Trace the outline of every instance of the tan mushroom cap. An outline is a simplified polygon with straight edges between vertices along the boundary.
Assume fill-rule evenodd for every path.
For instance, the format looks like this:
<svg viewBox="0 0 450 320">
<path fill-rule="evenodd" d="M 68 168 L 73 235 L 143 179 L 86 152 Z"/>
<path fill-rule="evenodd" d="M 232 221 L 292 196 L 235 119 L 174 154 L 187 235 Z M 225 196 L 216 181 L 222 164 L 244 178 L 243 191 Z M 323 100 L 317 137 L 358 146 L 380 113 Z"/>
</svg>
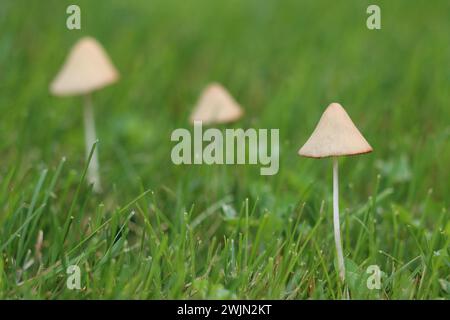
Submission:
<svg viewBox="0 0 450 320">
<path fill-rule="evenodd" d="M 332 103 L 327 108 L 321 117 L 320 120 L 311 136 L 298 152 L 301 156 L 317 158 L 335 156 L 354 155 L 372 152 L 372 148 L 354 124 L 345 110 L 339 103 Z"/>
<path fill-rule="evenodd" d="M 243 115 L 243 111 L 239 104 L 234 99 L 223 86 L 217 83 L 212 83 L 205 88 L 202 93 L 199 100 L 190 117 L 191 124 L 195 121 L 202 121 L 202 124 L 217 124 L 233 122 L 239 119 Z"/>
<path fill-rule="evenodd" d="M 117 81 L 119 77 L 118 73 L 102 46 L 92 37 L 84 37 L 77 42 L 71 50 L 63 66 L 53 81 L 50 86 L 50 92 L 55 95 L 61 96 L 78 95 L 86 94 L 104 87 Z"/>
</svg>

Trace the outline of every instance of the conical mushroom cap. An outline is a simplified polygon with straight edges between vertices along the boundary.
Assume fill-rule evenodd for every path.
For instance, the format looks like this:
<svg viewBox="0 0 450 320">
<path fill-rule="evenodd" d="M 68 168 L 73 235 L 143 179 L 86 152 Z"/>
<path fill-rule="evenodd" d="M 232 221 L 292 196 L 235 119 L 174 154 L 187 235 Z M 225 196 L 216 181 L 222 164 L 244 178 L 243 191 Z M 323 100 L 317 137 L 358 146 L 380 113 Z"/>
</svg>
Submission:
<svg viewBox="0 0 450 320">
<path fill-rule="evenodd" d="M 372 152 L 372 148 L 354 124 L 342 106 L 337 103 L 332 103 L 327 108 L 321 117 L 320 120 L 311 136 L 299 151 L 299 155 L 309 157 L 318 158 L 334 156 L 354 155 Z"/>
<path fill-rule="evenodd" d="M 94 38 L 88 37 L 84 37 L 77 42 L 71 50 L 63 66 L 53 81 L 50 86 L 50 92 L 55 95 L 63 96 L 76 95 L 80 95 L 88 93 L 104 87 L 117 81 L 118 77 L 118 73 L 103 48 Z"/>
<path fill-rule="evenodd" d="M 224 87 L 217 83 L 214 83 L 207 86 L 203 91 L 198 102 L 193 111 L 190 117 L 191 124 L 195 121 L 202 121 L 203 124 L 216 124 L 233 122 L 239 119 L 243 114 L 243 110 L 239 105 L 227 91 Z"/>
</svg>

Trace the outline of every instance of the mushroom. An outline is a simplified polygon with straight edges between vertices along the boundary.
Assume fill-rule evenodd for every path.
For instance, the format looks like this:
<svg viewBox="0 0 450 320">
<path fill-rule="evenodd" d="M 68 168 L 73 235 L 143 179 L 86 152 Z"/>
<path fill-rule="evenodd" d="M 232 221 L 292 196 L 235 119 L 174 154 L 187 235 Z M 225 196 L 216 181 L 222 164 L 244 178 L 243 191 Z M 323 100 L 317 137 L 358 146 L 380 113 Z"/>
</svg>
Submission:
<svg viewBox="0 0 450 320">
<path fill-rule="evenodd" d="M 93 37 L 84 37 L 77 42 L 71 50 L 64 64 L 50 86 L 50 91 L 53 95 L 60 96 L 71 96 L 80 95 L 84 97 L 84 115 L 86 154 L 87 159 L 96 140 L 94 113 L 92 106 L 91 92 L 100 89 L 117 81 L 119 77 L 118 73 L 101 45 Z M 93 184 L 93 189 L 96 193 L 101 191 L 101 185 L 97 149 L 95 149 L 88 167 L 88 182 Z"/>
<path fill-rule="evenodd" d="M 229 123 L 237 120 L 242 117 L 243 111 L 239 104 L 234 99 L 223 86 L 217 83 L 212 83 L 204 89 L 190 117 L 190 122 L 201 121 L 204 125 Z"/>
<path fill-rule="evenodd" d="M 339 216 L 338 165 L 338 157 L 342 156 L 362 154 L 372 152 L 372 148 L 354 124 L 349 116 L 342 106 L 338 103 L 331 103 L 322 115 L 314 131 L 307 141 L 301 148 L 297 154 L 307 157 L 316 158 L 333 157 L 333 213 L 334 235 L 338 261 L 339 275 L 343 282 L 345 279 L 345 267 L 341 240 Z"/>
</svg>

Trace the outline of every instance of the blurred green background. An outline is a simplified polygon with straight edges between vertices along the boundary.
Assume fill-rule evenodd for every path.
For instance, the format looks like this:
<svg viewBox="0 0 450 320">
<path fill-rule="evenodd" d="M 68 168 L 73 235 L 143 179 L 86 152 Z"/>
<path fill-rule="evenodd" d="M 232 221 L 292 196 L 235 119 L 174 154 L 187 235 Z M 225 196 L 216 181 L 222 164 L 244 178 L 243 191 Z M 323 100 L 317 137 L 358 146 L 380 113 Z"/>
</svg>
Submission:
<svg viewBox="0 0 450 320">
<path fill-rule="evenodd" d="M 306 140 L 324 109 L 332 101 L 340 101 L 376 151 L 373 155 L 344 160 L 342 178 L 354 184 L 356 193 L 364 197 L 379 172 L 386 184 L 399 183 L 398 196 L 401 201 L 411 201 L 433 187 L 436 199 L 444 200 L 449 197 L 450 163 L 449 131 L 450 127 L 449 87 L 450 81 L 448 32 L 450 28 L 448 1 L 380 2 L 382 9 L 382 29 L 374 32 L 366 28 L 366 9 L 370 1 L 351 1 L 339 4 L 317 1 L 231 1 L 221 2 L 199 1 L 95 1 L 78 2 L 82 12 L 82 31 L 67 31 L 65 10 L 71 1 L 4 1 L 0 15 L 2 35 L 0 44 L 1 86 L 0 108 L 2 112 L 1 147 L 3 171 L 12 165 L 25 168 L 39 163 L 56 164 L 63 155 L 76 167 L 84 161 L 81 98 L 52 98 L 48 91 L 49 84 L 61 66 L 71 46 L 83 35 L 93 35 L 103 44 L 121 74 L 120 82 L 96 93 L 94 97 L 101 163 L 106 184 L 132 192 L 138 175 L 149 187 L 164 185 L 174 189 L 180 181 L 179 176 L 197 168 L 190 167 L 176 168 L 170 162 L 170 133 L 175 128 L 188 127 L 187 118 L 201 90 L 211 81 L 219 81 L 225 85 L 246 110 L 246 117 L 237 127 L 279 128 L 282 142 L 280 174 L 266 179 L 266 188 L 281 188 L 296 198 L 307 185 L 327 183 L 329 163 L 297 158 L 296 151 Z M 260 177 L 250 174 L 238 181 L 244 198 Z M 193 201 L 201 194 L 188 193 L 186 200 Z M 199 185 L 205 185 L 205 179 L 199 179 Z"/>
<path fill-rule="evenodd" d="M 446 0 L 431 1 L 278 1 L 242 0 L 212 1 L 137 0 L 125 1 L 74 1 L 0 0 L 0 23 L 0 180 L 14 168 L 14 183 L 8 185 L 8 194 L 30 195 L 43 167 L 55 168 L 63 156 L 68 159 L 55 192 L 75 184 L 84 166 L 84 143 L 82 115 L 82 99 L 51 97 L 48 88 L 73 44 L 84 35 L 94 36 L 104 46 L 121 75 L 121 81 L 93 94 L 104 193 L 89 199 L 86 209 L 103 201 L 108 209 L 123 205 L 147 189 L 152 190 L 160 208 L 170 220 L 194 205 L 193 217 L 226 197 L 237 212 L 245 199 L 258 204 L 258 212 L 270 212 L 274 228 L 281 230 L 297 205 L 305 203 L 306 222 L 314 223 L 323 199 L 328 213 L 331 194 L 331 161 L 300 158 L 296 152 L 310 135 L 321 114 L 329 103 L 336 101 L 342 104 L 374 149 L 372 154 L 341 159 L 341 211 L 350 212 L 362 206 L 374 192 L 388 190 L 388 200 L 376 213 L 380 222 L 394 208 L 406 212 L 405 221 L 414 224 L 428 210 L 426 221 L 421 221 L 424 232 L 433 232 L 442 209 L 448 210 L 450 171 L 450 67 L 450 2 Z M 280 128 L 280 172 L 274 176 L 259 176 L 259 166 L 174 166 L 170 159 L 172 129 L 189 126 L 188 117 L 202 89 L 211 81 L 221 82 L 245 109 L 245 118 L 229 127 Z M 78 4 L 81 9 L 81 31 L 66 29 L 66 10 L 68 4 Z M 382 30 L 368 30 L 366 7 L 377 3 L 381 8 Z M 202 232 L 207 237 L 228 232 L 208 220 Z M 390 221 L 380 225 L 380 247 L 391 237 Z M 50 210 L 65 213 L 71 202 L 54 205 Z M 412 258 L 417 250 L 406 246 L 399 256 Z M 5 213 L 9 202 L 5 199 L 2 205 Z M 415 243 L 409 237 L 404 243 Z M 444 224 L 449 220 L 446 212 Z"/>
</svg>

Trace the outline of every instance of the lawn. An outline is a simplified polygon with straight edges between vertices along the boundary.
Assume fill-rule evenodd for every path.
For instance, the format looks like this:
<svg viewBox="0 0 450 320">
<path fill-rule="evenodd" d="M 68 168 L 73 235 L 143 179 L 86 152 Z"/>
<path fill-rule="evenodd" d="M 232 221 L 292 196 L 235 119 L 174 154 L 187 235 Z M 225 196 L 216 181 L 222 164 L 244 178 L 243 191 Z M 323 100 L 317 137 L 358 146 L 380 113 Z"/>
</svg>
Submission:
<svg viewBox="0 0 450 320">
<path fill-rule="evenodd" d="M 347 286 L 351 299 L 450 299 L 450 224 L 449 213 L 450 185 L 450 2 L 446 0 L 428 1 L 328 1 L 192 0 L 70 1 L 0 0 L 0 299 L 204 299 L 344 299 Z M 187 119 L 202 89 L 213 80 L 222 83 L 243 107 L 246 115 L 238 122 L 218 128 L 275 128 L 280 130 L 280 171 L 274 176 L 261 176 L 258 165 L 174 165 L 171 160 L 171 132 L 177 128 L 192 128 Z M 105 48 L 121 75 L 119 82 L 93 94 L 103 189 L 98 195 L 84 182 L 86 168 L 81 97 L 53 97 L 48 89 L 72 45 L 84 35 L 94 36 Z M 373 148 L 373 153 L 340 159 L 341 228 L 347 269 L 346 282 L 342 284 L 337 273 L 332 220 L 332 159 L 308 159 L 297 156 L 329 102 L 340 101 Z M 81 7 L 81 30 L 66 29 L 66 7 L 75 2 Z M 382 30 L 368 30 L 366 7 L 374 2 L 381 7 Z M 376 265 L 382 270 L 381 289 L 369 290 L 366 284 L 370 265 Z M 81 272 L 81 290 L 70 290 L 66 285 L 69 265 L 77 265 Z"/>
</svg>

